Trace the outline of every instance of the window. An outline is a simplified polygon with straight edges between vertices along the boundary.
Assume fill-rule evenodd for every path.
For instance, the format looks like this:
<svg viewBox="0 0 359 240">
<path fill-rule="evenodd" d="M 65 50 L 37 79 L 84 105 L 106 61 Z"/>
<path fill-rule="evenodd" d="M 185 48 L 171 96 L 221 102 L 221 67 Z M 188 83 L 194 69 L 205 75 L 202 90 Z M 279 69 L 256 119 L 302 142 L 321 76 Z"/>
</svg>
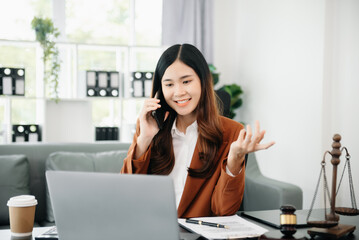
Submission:
<svg viewBox="0 0 359 240">
<path fill-rule="evenodd" d="M 52 2 L 49 0 L 12 0 L 10 1 L 2 1 L 1 5 L 0 24 L 0 39 L 19 40 L 35 40 L 35 35 L 31 27 L 31 22 L 34 16 L 42 16 L 52 18 Z"/>
<path fill-rule="evenodd" d="M 35 99 L 15 98 L 11 101 L 11 116 L 12 124 L 33 124 L 38 122 L 36 118 L 36 113 L 37 109 L 36 106 L 37 100 Z"/>
<path fill-rule="evenodd" d="M 125 45 L 129 45 L 130 23 L 130 0 L 108 0 L 104 1 L 92 0 L 93 1 L 85 0 L 66 0 L 66 36 L 68 41 L 87 43 L 95 43 L 108 44 Z"/>
<path fill-rule="evenodd" d="M 138 0 L 134 1 L 126 0 L 114 0 L 98 1 L 94 0 L 90 1 L 84 0 L 66 0 L 66 36 L 68 41 L 87 43 L 98 43 L 105 44 L 128 45 L 159 46 L 161 43 L 161 18 L 162 0 Z M 133 3 L 134 9 L 131 9 L 132 1 Z M 135 16 L 131 17 L 132 11 L 133 11 Z"/>
<path fill-rule="evenodd" d="M 154 71 L 155 65 L 162 51 L 161 44 L 161 28 L 162 0 L 108 0 L 104 1 L 92 0 L 66 0 L 62 1 L 50 0 L 12 0 L 2 4 L 2 14 L 0 14 L 0 67 L 18 67 L 25 68 L 25 97 L 0 96 L 0 142 L 5 142 L 10 138 L 5 136 L 4 131 L 9 135 L 10 124 L 43 124 L 44 104 L 48 95 L 42 81 L 42 51 L 35 39 L 35 35 L 31 27 L 31 22 L 34 16 L 50 17 L 56 20 L 55 25 L 62 32 L 57 45 L 60 51 L 61 65 L 61 70 L 59 82 L 59 92 L 60 98 L 76 99 L 85 97 L 85 94 L 81 92 L 85 84 L 84 72 L 88 70 L 109 71 L 119 71 L 121 80 L 120 93 L 120 98 L 86 98 L 92 104 L 92 121 L 94 126 L 119 126 L 127 129 L 121 132 L 121 141 L 133 139 L 126 132 L 133 135 L 133 128 L 142 103 L 143 99 L 132 99 L 130 92 L 131 84 L 130 79 L 132 71 Z M 128 111 L 132 114 L 122 114 Z M 132 130 L 126 127 L 130 126 Z"/>
<path fill-rule="evenodd" d="M 95 70 L 110 71 L 114 71 L 117 69 L 116 64 L 116 49 L 92 49 L 88 47 L 80 47 L 78 51 L 78 71 Z"/>
</svg>

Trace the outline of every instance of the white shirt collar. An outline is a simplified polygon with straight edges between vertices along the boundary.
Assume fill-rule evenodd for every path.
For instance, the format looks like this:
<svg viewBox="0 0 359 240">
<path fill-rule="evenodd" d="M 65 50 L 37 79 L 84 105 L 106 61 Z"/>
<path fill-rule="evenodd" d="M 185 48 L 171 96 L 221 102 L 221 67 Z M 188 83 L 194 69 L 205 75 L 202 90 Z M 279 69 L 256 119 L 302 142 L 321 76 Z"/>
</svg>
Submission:
<svg viewBox="0 0 359 240">
<path fill-rule="evenodd" d="M 176 125 L 177 118 L 176 118 L 172 126 L 171 133 L 173 137 L 175 134 L 179 136 L 184 136 L 189 134 L 187 133 L 197 133 L 198 129 L 198 127 L 197 120 L 193 122 L 190 126 L 188 126 L 186 130 L 186 134 L 185 134 L 178 129 Z"/>
</svg>

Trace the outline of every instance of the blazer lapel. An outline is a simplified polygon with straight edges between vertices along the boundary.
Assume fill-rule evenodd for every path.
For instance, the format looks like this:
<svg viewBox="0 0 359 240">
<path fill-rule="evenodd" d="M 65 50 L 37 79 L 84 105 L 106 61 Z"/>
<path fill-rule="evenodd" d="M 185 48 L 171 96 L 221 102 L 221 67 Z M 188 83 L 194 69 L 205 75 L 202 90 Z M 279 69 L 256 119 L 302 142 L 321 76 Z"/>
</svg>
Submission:
<svg viewBox="0 0 359 240">
<path fill-rule="evenodd" d="M 187 209 L 190 205 L 192 201 L 195 197 L 199 191 L 206 180 L 205 178 L 194 178 L 187 175 L 186 181 L 182 196 L 177 211 L 179 216 L 183 215 L 183 214 Z M 192 159 L 190 166 L 193 169 L 200 168 L 202 164 L 199 158 L 198 140 L 197 142 Z"/>
<path fill-rule="evenodd" d="M 204 178 L 196 178 L 188 176 L 187 176 L 185 185 L 181 199 L 177 210 L 178 216 L 182 216 L 186 211 L 193 201 L 203 185 L 206 181 L 208 179 Z M 202 163 L 199 158 L 199 154 L 198 141 L 197 142 L 192 159 L 190 166 L 190 168 L 195 169 L 199 169 L 202 165 Z M 226 148 L 228 141 L 224 141 L 221 147 L 218 151 L 217 156 L 221 159 L 217 159 L 217 161 L 220 161 L 223 156 L 223 152 Z"/>
</svg>

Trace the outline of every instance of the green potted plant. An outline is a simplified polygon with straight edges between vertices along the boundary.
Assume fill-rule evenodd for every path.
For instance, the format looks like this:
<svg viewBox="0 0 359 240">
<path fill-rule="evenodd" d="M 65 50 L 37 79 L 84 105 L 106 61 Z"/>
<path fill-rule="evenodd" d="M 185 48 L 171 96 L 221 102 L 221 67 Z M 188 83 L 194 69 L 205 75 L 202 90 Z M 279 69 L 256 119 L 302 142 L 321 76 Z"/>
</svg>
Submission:
<svg viewBox="0 0 359 240">
<path fill-rule="evenodd" d="M 243 93 L 241 86 L 240 86 L 236 84 L 225 84 L 219 88 L 219 90 L 223 90 L 230 94 L 231 100 L 229 117 L 232 119 L 236 116 L 235 110 L 241 106 L 243 102 L 241 96 Z M 216 68 L 213 64 L 209 64 L 209 68 L 212 75 L 213 80 L 213 84 L 216 85 L 219 81 L 219 74 L 216 70 Z"/>
<path fill-rule="evenodd" d="M 51 19 L 47 18 L 34 17 L 31 23 L 32 29 L 35 30 L 36 35 L 36 39 L 40 44 L 43 50 L 43 54 L 44 76 L 45 86 L 50 90 L 50 94 L 51 98 L 58 102 L 59 98 L 58 93 L 58 84 L 60 68 L 60 63 L 59 52 L 55 42 L 55 40 L 60 34 L 57 28 L 55 28 L 53 23 Z"/>
</svg>

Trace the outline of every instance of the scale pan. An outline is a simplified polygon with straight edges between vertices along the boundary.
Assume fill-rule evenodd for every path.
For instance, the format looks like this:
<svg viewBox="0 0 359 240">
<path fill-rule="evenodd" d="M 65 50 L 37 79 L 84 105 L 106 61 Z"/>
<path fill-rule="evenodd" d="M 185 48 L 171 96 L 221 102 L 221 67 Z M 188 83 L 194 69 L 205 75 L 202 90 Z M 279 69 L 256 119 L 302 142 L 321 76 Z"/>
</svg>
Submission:
<svg viewBox="0 0 359 240">
<path fill-rule="evenodd" d="M 341 215 L 354 216 L 359 215 L 359 210 L 354 208 L 338 207 L 336 207 L 335 210 L 336 213 Z"/>
<path fill-rule="evenodd" d="M 333 227 L 338 225 L 338 222 L 334 221 L 309 221 L 307 222 L 308 226 L 312 227 L 323 228 L 328 228 Z"/>
</svg>

